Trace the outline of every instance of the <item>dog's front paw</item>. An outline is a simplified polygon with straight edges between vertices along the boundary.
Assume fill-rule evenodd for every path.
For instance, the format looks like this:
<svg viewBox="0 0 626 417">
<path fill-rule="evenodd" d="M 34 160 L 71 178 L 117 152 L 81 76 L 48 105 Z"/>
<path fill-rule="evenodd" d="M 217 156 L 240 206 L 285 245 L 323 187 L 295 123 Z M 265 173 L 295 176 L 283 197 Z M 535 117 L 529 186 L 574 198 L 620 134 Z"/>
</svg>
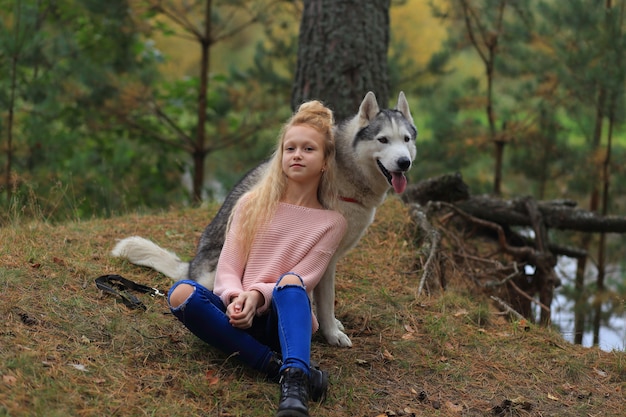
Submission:
<svg viewBox="0 0 626 417">
<path fill-rule="evenodd" d="M 328 332 L 323 332 L 324 336 L 326 340 L 330 345 L 344 347 L 352 347 L 352 343 L 349 337 L 344 333 L 337 328 L 332 331 Z"/>
<path fill-rule="evenodd" d="M 343 332 L 345 331 L 345 327 L 343 325 L 341 321 L 336 318 L 335 317 L 335 322 L 338 329 Z"/>
</svg>

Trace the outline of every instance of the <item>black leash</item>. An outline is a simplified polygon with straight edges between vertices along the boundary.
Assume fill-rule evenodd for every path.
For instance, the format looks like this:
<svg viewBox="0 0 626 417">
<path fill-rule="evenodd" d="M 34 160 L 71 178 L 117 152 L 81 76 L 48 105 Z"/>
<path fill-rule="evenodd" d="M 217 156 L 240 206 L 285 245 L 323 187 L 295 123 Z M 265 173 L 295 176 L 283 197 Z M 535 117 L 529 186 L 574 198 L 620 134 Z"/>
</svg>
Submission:
<svg viewBox="0 0 626 417">
<path fill-rule="evenodd" d="M 165 294 L 155 288 L 136 283 L 119 275 L 103 275 L 95 279 L 96 286 L 101 290 L 112 294 L 120 298 L 123 303 L 130 309 L 139 309 L 146 310 L 146 306 L 134 295 L 128 291 L 136 291 L 142 293 L 147 293 L 151 296 L 165 296 Z"/>
</svg>

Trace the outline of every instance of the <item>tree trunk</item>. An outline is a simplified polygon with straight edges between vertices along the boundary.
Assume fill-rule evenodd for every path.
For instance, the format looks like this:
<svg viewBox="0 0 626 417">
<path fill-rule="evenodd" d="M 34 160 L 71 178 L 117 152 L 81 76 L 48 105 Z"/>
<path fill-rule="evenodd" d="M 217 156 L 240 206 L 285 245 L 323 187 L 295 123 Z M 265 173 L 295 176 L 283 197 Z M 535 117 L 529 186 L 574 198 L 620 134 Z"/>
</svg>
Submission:
<svg viewBox="0 0 626 417">
<path fill-rule="evenodd" d="M 402 197 L 404 203 L 418 203 L 425 206 L 429 201 L 436 202 L 450 202 L 466 213 L 477 218 L 507 226 L 534 226 L 531 218 L 528 213 L 527 198 L 519 198 L 507 200 L 489 196 L 469 196 L 467 185 L 463 182 L 460 174 L 448 174 L 421 181 L 408 187 Z M 544 224 L 548 229 L 570 230 L 589 233 L 626 233 L 626 216 L 604 216 L 600 214 L 577 208 L 575 202 L 567 200 L 555 200 L 551 201 L 538 201 L 537 206 Z M 586 250 L 572 251 L 567 255 L 578 258 L 586 256 Z"/>
<path fill-rule="evenodd" d="M 457 172 L 454 174 L 446 174 L 436 177 L 427 179 L 414 184 L 409 185 L 401 197 L 404 202 L 409 203 L 415 202 L 421 205 L 425 205 L 430 201 L 442 201 L 452 203 L 458 201 L 469 199 L 469 187 L 463 181 L 461 174 Z"/>
<path fill-rule="evenodd" d="M 587 232 L 585 236 L 592 233 L 626 233 L 626 217 L 614 216 L 602 216 L 596 213 L 574 207 L 570 201 L 545 201 L 538 203 L 538 207 L 543 217 L 546 227 L 553 229 Z M 530 220 L 525 209 L 523 199 L 504 200 L 485 196 L 473 196 L 466 200 L 455 203 L 460 209 L 475 217 L 494 222 L 511 226 L 531 226 Z"/>
<path fill-rule="evenodd" d="M 577 344 L 582 345 L 585 328 L 585 320 L 587 307 L 587 303 L 584 279 L 585 275 L 585 268 L 587 259 L 586 255 L 577 259 L 577 266 L 575 280 L 575 291 L 574 320 L 574 343 Z"/>
<path fill-rule="evenodd" d="M 372 0 L 368 1 L 348 0 L 305 0 L 300 29 L 297 68 L 291 102 L 293 110 L 302 102 L 313 99 L 320 99 L 333 110 L 337 121 L 342 121 L 356 113 L 363 98 L 368 91 L 374 92 L 381 107 L 386 107 L 389 100 L 389 84 L 387 58 L 389 39 L 389 14 L 390 0 Z"/>
<path fill-rule="evenodd" d="M 204 182 L 204 165 L 206 154 L 205 146 L 206 140 L 206 114 L 208 83 L 208 76 L 210 68 L 210 48 L 212 43 L 211 34 L 211 22 L 212 0 L 207 0 L 205 8 L 204 25 L 204 35 L 200 41 L 201 51 L 201 56 L 200 83 L 198 95 L 197 121 L 196 138 L 193 155 L 194 166 L 193 185 L 193 201 L 199 204 L 202 200 L 202 190 Z"/>
<path fill-rule="evenodd" d="M 498 51 L 498 46 L 499 36 L 503 34 L 503 23 L 504 13 L 507 2 L 502 0 L 497 6 L 498 10 L 494 30 L 490 31 L 485 29 L 489 26 L 479 20 L 479 15 L 472 8 L 469 1 L 463 0 L 459 2 L 463 12 L 466 30 L 470 41 L 483 62 L 485 69 L 487 88 L 485 100 L 486 100 L 485 110 L 489 126 L 489 139 L 494 145 L 494 173 L 493 194 L 497 196 L 501 195 L 501 188 L 504 150 L 506 143 L 504 139 L 504 129 L 503 127 L 502 137 L 498 137 L 496 126 L 496 117 L 494 108 L 493 91 L 493 86 L 495 75 L 495 62 Z"/>
<path fill-rule="evenodd" d="M 5 177 L 5 183 L 7 195 L 7 203 L 11 201 L 13 191 L 12 174 L 13 150 L 13 127 L 14 119 L 15 97 L 17 87 L 16 83 L 17 69 L 17 61 L 18 55 L 17 51 L 14 51 L 11 61 L 11 87 L 7 123 L 7 143 Z"/>
</svg>

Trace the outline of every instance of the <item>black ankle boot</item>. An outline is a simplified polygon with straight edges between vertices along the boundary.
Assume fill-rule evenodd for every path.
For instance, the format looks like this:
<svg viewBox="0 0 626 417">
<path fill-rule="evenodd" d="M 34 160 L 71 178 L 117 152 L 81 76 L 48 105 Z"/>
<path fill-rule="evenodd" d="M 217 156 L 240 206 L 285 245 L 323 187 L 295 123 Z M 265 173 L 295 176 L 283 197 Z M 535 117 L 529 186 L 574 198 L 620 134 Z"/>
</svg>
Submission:
<svg viewBox="0 0 626 417">
<path fill-rule="evenodd" d="M 312 362 L 309 371 L 309 395 L 311 400 L 317 402 L 321 402 L 325 401 L 329 384 L 329 375 L 327 371 L 321 370 L 316 362 Z M 266 371 L 267 380 L 273 382 L 280 383 L 280 369 L 283 364 L 282 360 L 274 353 L 267 366 Z"/>
<path fill-rule="evenodd" d="M 270 360 L 267 366 L 266 370 L 266 374 L 267 380 L 278 383 L 280 382 L 280 369 L 284 363 L 282 361 L 275 353 Z"/>
<path fill-rule="evenodd" d="M 317 367 L 311 366 L 309 376 L 309 390 L 311 401 L 322 402 L 325 400 L 327 391 L 329 383 L 329 377 L 328 372 L 321 370 Z"/>
<path fill-rule="evenodd" d="M 309 384 L 309 377 L 305 372 L 297 368 L 289 368 L 281 372 L 281 393 L 280 400 L 276 417 L 309 417 L 308 408 Z"/>
</svg>

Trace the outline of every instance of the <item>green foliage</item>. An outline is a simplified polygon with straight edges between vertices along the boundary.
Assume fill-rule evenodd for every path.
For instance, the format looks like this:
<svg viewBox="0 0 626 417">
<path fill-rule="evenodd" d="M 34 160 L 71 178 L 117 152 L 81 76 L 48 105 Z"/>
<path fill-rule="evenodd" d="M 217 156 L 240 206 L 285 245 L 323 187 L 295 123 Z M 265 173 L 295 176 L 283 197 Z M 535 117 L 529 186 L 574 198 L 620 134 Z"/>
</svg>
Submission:
<svg viewBox="0 0 626 417">
<path fill-rule="evenodd" d="M 24 205 L 35 193 L 37 201 L 29 204 L 40 205 L 48 218 L 64 217 L 64 210 L 81 217 L 96 214 L 107 214 L 122 207 L 121 201 L 135 199 L 121 194 L 118 174 L 124 167 L 110 164 L 110 156 L 116 152 L 130 156 L 123 144 L 117 146 L 121 132 L 108 129 L 101 113 L 104 105 L 119 100 L 121 79 L 135 77 L 150 81 L 156 74 L 152 60 L 134 55 L 144 50 L 130 19 L 127 1 L 121 0 L 106 3 L 91 1 L 77 3 L 73 1 L 40 2 L 18 0 L 3 23 L 0 40 L 5 46 L 0 65 L 4 74 L 14 74 L 17 82 L 11 85 L 11 77 L 0 78 L 1 90 L 10 92 L 1 96 L 3 107 L 14 113 L 13 125 L 3 128 L 3 141 L 11 133 L 13 141 L 5 158 L 10 159 L 12 172 L 11 194 L 12 202 L 4 198 L 3 207 Z M 141 151 L 132 163 L 137 168 L 141 166 L 144 173 L 153 169 L 141 163 L 153 164 Z M 50 202 L 71 201 L 68 207 Z M 142 205 L 154 197 L 140 198 Z"/>
<path fill-rule="evenodd" d="M 423 108 L 428 112 L 426 120 L 435 144 L 427 140 L 422 150 L 429 166 L 460 170 L 475 192 L 489 190 L 483 186 L 489 179 L 490 166 L 489 125 L 485 114 L 487 78 L 482 71 L 478 78 L 459 64 L 459 58 L 470 53 L 481 67 L 489 56 L 489 44 L 497 43 L 494 56 L 493 107 L 496 118 L 496 137 L 505 141 L 503 181 L 508 194 L 532 194 L 539 198 L 575 198 L 581 200 L 587 194 L 594 176 L 590 170 L 600 162 L 600 152 L 605 152 L 604 142 L 597 152 L 591 149 L 597 111 L 597 91 L 600 86 L 611 92 L 612 98 L 605 102 L 604 115 L 613 114 L 613 153 L 622 151 L 619 126 L 623 125 L 625 76 L 624 59 L 624 2 L 618 0 L 607 13 L 604 4 L 590 5 L 583 0 L 564 3 L 549 1 L 504 2 L 455 0 L 433 3 L 433 11 L 449 28 L 447 40 L 441 54 L 446 75 L 437 78 L 436 91 L 431 96 L 423 89 L 421 99 L 428 102 Z M 472 37 L 468 35 L 467 22 L 460 12 L 462 4 L 469 9 L 472 22 L 477 22 Z M 612 157 L 611 173 L 614 177 L 623 175 L 620 162 Z M 571 166 L 584 166 L 589 169 L 572 170 Z M 620 195 L 612 192 L 613 199 Z"/>
<path fill-rule="evenodd" d="M 189 191 L 180 187 L 180 176 L 190 172 L 197 124 L 198 75 L 163 80 L 158 65 L 168 60 L 150 37 L 157 34 L 178 37 L 186 28 L 200 31 L 205 1 L 186 2 L 187 12 L 199 17 L 183 27 L 164 18 L 164 9 L 176 2 L 139 3 L 64 0 L 60 1 L 0 0 L 6 13 L 0 21 L 0 88 L 3 171 L 11 150 L 12 201 L 8 200 L 3 176 L 2 208 L 40 204 L 39 211 L 51 218 L 102 215 L 141 207 L 161 207 L 190 201 Z M 615 213 L 626 206 L 623 198 L 624 108 L 624 24 L 618 12 L 624 3 L 618 0 L 609 14 L 599 5 L 592 7 L 582 0 L 567 2 L 529 1 L 506 3 L 495 57 L 494 100 L 497 131 L 506 138 L 504 177 L 505 189 L 509 194 L 530 193 L 540 198 L 573 197 L 582 201 L 588 192 L 590 177 L 585 169 L 572 170 L 571 166 L 590 166 L 589 144 L 593 133 L 597 85 L 603 85 L 613 93 L 614 135 L 611 206 Z M 226 37 L 227 16 L 235 22 L 256 27 L 231 36 L 232 54 L 244 49 L 252 52 L 250 65 L 234 61 L 222 73 L 210 72 L 206 109 L 206 181 L 216 180 L 227 191 L 245 171 L 268 156 L 281 123 L 287 118 L 295 64 L 300 7 L 297 3 L 265 0 L 250 2 L 215 2 L 211 20 L 217 33 Z M 489 192 L 493 161 L 484 101 L 486 85 L 482 67 L 478 73 L 466 64 L 480 62 L 479 54 L 470 48 L 464 23 L 458 20 L 460 1 L 436 2 L 438 16 L 449 31 L 445 45 L 420 66 L 410 47 L 415 40 L 392 30 L 389 60 L 391 91 L 406 91 L 420 132 L 418 160 L 410 175 L 414 181 L 451 171 L 460 171 L 475 193 Z M 495 30 L 501 2 L 471 2 L 488 34 Z M 8 108 L 14 110 L 14 125 L 7 126 Z M 11 146 L 6 142 L 9 129 L 14 139 Z M 212 61 L 230 60 L 223 56 L 211 56 Z"/>
</svg>

